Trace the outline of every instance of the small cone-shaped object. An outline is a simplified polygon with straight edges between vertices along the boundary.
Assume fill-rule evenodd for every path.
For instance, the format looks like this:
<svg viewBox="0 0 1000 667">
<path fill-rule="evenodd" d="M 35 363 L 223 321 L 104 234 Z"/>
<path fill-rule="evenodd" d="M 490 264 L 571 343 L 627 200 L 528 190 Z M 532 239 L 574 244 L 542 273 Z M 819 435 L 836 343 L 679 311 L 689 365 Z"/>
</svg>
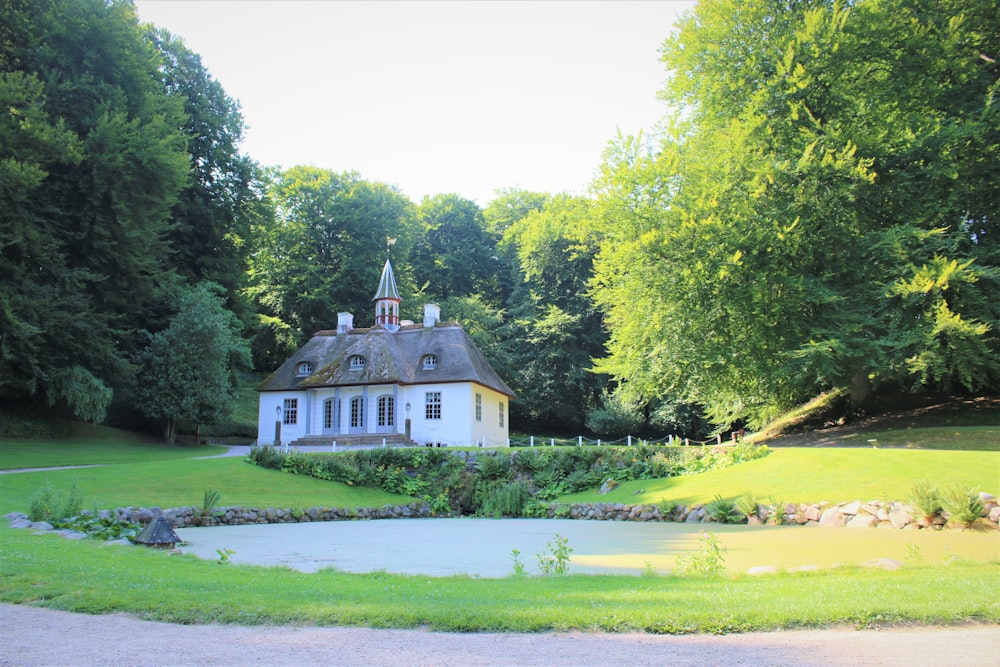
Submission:
<svg viewBox="0 0 1000 667">
<path fill-rule="evenodd" d="M 159 513 L 140 533 L 134 540 L 137 544 L 142 544 L 153 547 L 172 549 L 181 540 L 174 530 L 169 522 Z"/>
</svg>

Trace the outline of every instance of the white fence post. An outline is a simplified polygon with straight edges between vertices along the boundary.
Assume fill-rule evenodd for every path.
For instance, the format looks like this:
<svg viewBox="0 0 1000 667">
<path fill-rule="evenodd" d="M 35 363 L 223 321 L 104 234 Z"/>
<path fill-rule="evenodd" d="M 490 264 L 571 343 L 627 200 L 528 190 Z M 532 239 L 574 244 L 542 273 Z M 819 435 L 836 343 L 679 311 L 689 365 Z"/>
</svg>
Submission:
<svg viewBox="0 0 1000 667">
<path fill-rule="evenodd" d="M 534 447 L 534 435 L 530 436 L 530 447 Z"/>
</svg>

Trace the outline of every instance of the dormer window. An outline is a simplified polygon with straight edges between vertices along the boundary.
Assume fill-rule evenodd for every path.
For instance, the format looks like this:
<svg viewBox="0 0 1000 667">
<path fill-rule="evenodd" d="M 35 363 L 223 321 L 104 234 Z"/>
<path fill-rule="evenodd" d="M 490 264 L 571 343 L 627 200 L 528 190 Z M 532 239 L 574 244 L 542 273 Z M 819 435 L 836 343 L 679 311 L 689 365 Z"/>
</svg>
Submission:
<svg viewBox="0 0 1000 667">
<path fill-rule="evenodd" d="M 429 354 L 423 357 L 423 361 L 422 366 L 424 370 L 433 370 L 437 367 L 438 361 L 437 355 Z"/>
<path fill-rule="evenodd" d="M 310 375 L 313 371 L 313 364 L 310 362 L 303 362 L 298 365 L 297 370 L 297 377 L 304 377 Z"/>
<path fill-rule="evenodd" d="M 349 364 L 350 370 L 361 370 L 365 368 L 366 362 L 365 358 L 359 355 L 355 355 L 350 357 Z"/>
</svg>

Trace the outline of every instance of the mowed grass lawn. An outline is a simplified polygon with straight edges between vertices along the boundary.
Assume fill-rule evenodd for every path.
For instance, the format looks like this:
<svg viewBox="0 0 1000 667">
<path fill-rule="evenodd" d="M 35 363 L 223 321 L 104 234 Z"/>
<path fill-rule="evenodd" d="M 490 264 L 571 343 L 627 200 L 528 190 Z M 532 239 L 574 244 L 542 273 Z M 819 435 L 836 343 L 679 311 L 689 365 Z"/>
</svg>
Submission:
<svg viewBox="0 0 1000 667">
<path fill-rule="evenodd" d="M 1000 622 L 1000 563 L 944 559 L 932 545 L 923 545 L 922 555 L 895 572 L 852 566 L 762 577 L 586 576 L 478 578 L 348 574 L 329 570 L 307 575 L 285 569 L 227 565 L 125 546 L 110 546 L 89 540 L 75 542 L 0 526 L 0 600 L 94 613 L 126 612 L 172 622 L 359 624 L 381 627 L 423 627 L 449 631 L 634 630 L 659 633 L 730 632 L 844 624 L 866 627 L 897 623 Z M 222 493 L 222 504 L 260 507 L 373 506 L 409 500 L 403 497 L 257 468 L 237 458 L 190 460 L 149 453 L 148 444 L 138 443 L 134 452 L 118 441 L 119 461 L 148 455 L 145 461 L 91 468 L 0 475 L 0 513 L 28 510 L 31 495 L 45 484 L 60 492 L 76 486 L 87 507 L 200 505 L 206 488 Z M 944 485 L 951 481 L 997 489 L 997 452 L 934 452 L 915 450 L 788 450 L 749 464 L 697 476 L 632 483 L 618 492 L 620 502 L 705 501 L 719 493 L 734 497 L 749 488 L 763 498 L 781 496 L 781 500 L 868 499 L 910 490 L 913 479 L 928 478 Z M 7 467 L 11 456 L 19 457 L 17 467 L 34 467 L 64 448 L 87 452 L 78 442 L 53 442 L 32 461 L 31 451 L 0 447 L 0 466 Z M 779 531 L 785 541 L 799 534 L 807 546 L 814 531 L 804 528 Z M 754 534 L 748 528 L 742 542 L 731 542 L 734 557 Z M 898 539 L 902 531 L 864 531 L 874 539 L 881 532 Z M 935 542 L 949 539 L 948 533 L 935 533 Z"/>
<path fill-rule="evenodd" d="M 955 485 L 1000 495 L 1000 451 L 958 451 L 915 449 L 868 448 L 776 448 L 766 457 L 725 469 L 708 471 L 697 475 L 626 482 L 604 496 L 595 490 L 560 497 L 558 502 L 608 502 L 634 504 L 683 504 L 708 503 L 718 494 L 734 500 L 748 490 L 762 502 L 799 502 L 803 503 L 884 500 L 910 500 L 915 482 L 922 480 L 931 481 L 943 490 Z"/>
</svg>

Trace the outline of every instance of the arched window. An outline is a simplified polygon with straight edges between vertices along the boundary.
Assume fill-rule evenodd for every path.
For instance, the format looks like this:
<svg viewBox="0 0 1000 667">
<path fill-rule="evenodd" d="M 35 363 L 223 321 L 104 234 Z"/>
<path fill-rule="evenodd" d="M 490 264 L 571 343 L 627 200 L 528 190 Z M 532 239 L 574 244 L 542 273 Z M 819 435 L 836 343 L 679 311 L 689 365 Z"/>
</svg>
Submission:
<svg viewBox="0 0 1000 667">
<path fill-rule="evenodd" d="M 310 375 L 313 371 L 313 364 L 307 361 L 299 364 L 297 370 L 297 376 L 301 377 Z"/>
<path fill-rule="evenodd" d="M 361 370 L 365 368 L 366 362 L 365 358 L 359 355 L 354 355 L 350 357 L 349 364 L 350 370 Z"/>
<path fill-rule="evenodd" d="M 431 370 L 435 369 L 438 363 L 438 359 L 436 355 L 429 354 L 424 356 L 422 362 L 422 366 L 424 370 Z"/>
</svg>

